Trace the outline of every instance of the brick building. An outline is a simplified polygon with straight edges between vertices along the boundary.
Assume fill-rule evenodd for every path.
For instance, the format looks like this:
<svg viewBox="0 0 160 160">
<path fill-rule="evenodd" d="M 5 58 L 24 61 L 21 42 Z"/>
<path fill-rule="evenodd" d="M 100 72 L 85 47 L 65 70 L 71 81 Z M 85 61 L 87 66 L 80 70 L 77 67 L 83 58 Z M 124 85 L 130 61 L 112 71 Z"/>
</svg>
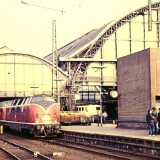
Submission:
<svg viewBox="0 0 160 160">
<path fill-rule="evenodd" d="M 149 108 L 153 107 L 154 105 L 157 109 L 158 108 L 160 107 L 159 103 L 160 95 L 160 49 L 158 48 L 149 48 L 124 57 L 119 58 L 117 62 L 117 68 L 118 90 L 119 95 L 118 102 L 118 127 L 133 128 L 146 128 L 147 126 L 145 122 L 145 116 Z"/>
</svg>

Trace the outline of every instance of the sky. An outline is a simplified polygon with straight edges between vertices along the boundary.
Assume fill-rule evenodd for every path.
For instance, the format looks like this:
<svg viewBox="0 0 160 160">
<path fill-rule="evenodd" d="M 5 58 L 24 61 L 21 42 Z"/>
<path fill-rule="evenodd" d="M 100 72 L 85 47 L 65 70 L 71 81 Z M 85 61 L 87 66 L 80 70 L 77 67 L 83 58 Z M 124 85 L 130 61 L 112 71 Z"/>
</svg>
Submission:
<svg viewBox="0 0 160 160">
<path fill-rule="evenodd" d="M 51 53 L 52 53 L 52 26 L 53 20 L 56 20 L 56 34 L 57 48 L 62 47 L 67 44 L 79 37 L 92 30 L 98 28 L 111 21 L 115 19 L 123 16 L 133 10 L 141 7 L 148 4 L 148 0 L 0 0 L 0 19 L 1 23 L 0 28 L 0 48 L 6 46 L 12 50 L 17 53 L 21 53 L 30 54 L 41 58 Z M 156 2 L 160 0 L 152 0 L 152 2 Z"/>
</svg>

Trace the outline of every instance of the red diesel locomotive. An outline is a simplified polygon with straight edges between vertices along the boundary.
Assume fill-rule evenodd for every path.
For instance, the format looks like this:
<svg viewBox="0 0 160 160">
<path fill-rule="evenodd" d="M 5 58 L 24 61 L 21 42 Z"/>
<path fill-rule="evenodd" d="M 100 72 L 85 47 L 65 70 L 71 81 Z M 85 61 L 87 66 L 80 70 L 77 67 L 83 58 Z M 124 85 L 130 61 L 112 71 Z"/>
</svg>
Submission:
<svg viewBox="0 0 160 160">
<path fill-rule="evenodd" d="M 17 99 L 9 101 L 1 102 L 0 105 L 0 124 L 5 128 L 11 130 L 13 130 L 24 133 L 28 133 L 35 136 L 36 137 L 42 137 L 42 136 L 46 137 L 50 136 L 59 135 L 61 134 L 60 113 L 60 108 L 58 103 L 51 97 L 47 95 L 34 95 L 36 96 L 27 97 L 19 99 Z"/>
</svg>

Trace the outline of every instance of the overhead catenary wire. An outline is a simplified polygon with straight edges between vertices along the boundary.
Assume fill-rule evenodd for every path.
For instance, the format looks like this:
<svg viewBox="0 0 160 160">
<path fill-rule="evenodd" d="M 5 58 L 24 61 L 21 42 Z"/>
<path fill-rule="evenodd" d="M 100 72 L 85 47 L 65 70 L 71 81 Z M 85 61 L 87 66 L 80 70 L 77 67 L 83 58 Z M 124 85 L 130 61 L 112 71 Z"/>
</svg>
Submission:
<svg viewBox="0 0 160 160">
<path fill-rule="evenodd" d="M 52 8 L 47 7 L 34 4 L 26 3 L 28 2 L 21 1 L 21 3 L 33 6 L 42 8 L 55 11 L 57 12 L 61 12 L 62 14 L 66 12 L 67 11 L 61 10 L 60 10 Z"/>
</svg>

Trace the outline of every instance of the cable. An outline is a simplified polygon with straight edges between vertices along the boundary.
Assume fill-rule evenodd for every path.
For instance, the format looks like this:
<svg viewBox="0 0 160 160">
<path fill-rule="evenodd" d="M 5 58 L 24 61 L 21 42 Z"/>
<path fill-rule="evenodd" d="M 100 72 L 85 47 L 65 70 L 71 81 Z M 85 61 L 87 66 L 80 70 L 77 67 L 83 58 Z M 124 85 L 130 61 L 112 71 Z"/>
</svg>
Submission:
<svg viewBox="0 0 160 160">
<path fill-rule="evenodd" d="M 67 11 L 55 9 L 54 8 L 50 8 L 38 5 L 34 4 L 27 3 L 23 1 L 20 2 L 23 4 L 29 5 L 42 8 L 52 10 L 59 12 L 63 13 L 62 14 L 66 12 Z"/>
</svg>

